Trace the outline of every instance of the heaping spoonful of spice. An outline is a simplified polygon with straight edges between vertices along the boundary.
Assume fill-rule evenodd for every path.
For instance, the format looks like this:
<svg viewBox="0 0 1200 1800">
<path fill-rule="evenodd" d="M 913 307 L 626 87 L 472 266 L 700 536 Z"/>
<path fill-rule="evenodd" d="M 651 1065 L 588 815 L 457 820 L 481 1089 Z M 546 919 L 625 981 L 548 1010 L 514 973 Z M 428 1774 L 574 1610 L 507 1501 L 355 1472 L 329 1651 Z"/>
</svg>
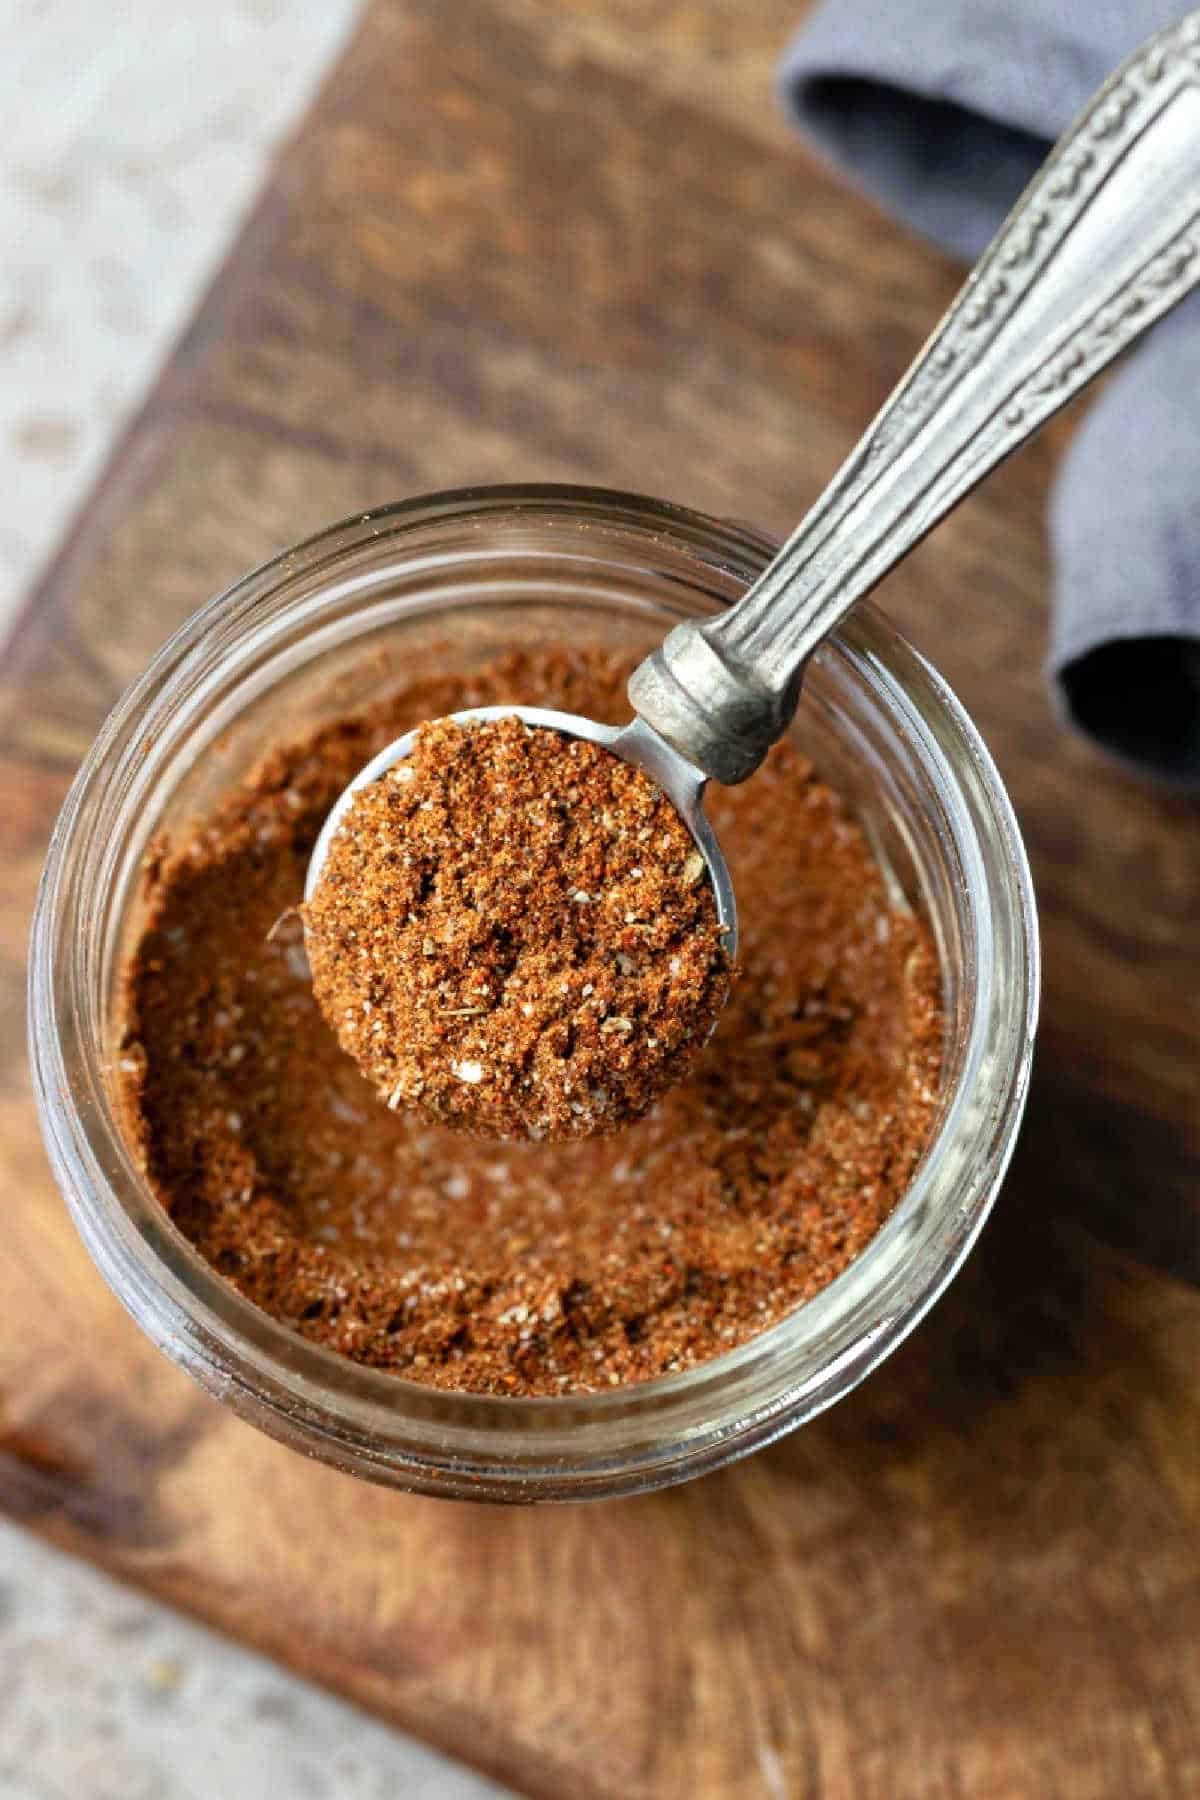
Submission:
<svg viewBox="0 0 1200 1800">
<path fill-rule="evenodd" d="M 1200 11 L 1152 39 L 1113 76 L 1047 159 L 916 361 L 826 491 L 756 582 L 728 612 L 677 627 L 629 680 L 635 719 L 623 729 L 521 705 L 485 708 L 420 728 L 376 756 L 335 805 L 311 855 L 303 910 L 315 991 L 340 1040 L 387 1100 L 478 1132 L 506 1136 L 580 1136 L 629 1123 L 686 1070 L 706 1041 L 731 982 L 738 932 L 732 879 L 701 804 L 707 779 L 736 784 L 752 774 L 793 717 L 807 660 L 850 610 L 985 476 L 1200 281 Z"/>
</svg>

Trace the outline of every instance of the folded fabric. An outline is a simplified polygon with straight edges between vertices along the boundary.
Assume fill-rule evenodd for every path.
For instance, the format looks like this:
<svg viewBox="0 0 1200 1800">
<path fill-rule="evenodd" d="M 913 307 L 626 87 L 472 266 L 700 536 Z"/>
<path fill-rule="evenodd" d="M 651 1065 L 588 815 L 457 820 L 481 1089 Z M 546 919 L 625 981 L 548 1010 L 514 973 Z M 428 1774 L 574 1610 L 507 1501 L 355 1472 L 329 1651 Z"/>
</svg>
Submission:
<svg viewBox="0 0 1200 1800">
<path fill-rule="evenodd" d="M 814 11 L 782 61 L 782 90 L 789 110 L 816 146 L 901 219 L 955 254 L 972 259 L 982 251 L 1053 142 L 1119 62 L 1149 36 L 1179 16 L 1178 6 L 1154 0 L 923 0 L 828 0 Z M 1072 441 L 1053 496 L 1050 519 L 1058 582 L 1048 667 L 1067 717 L 1121 758 L 1178 783 L 1200 783 L 1200 293 L 1158 326 L 1107 385 Z"/>
</svg>

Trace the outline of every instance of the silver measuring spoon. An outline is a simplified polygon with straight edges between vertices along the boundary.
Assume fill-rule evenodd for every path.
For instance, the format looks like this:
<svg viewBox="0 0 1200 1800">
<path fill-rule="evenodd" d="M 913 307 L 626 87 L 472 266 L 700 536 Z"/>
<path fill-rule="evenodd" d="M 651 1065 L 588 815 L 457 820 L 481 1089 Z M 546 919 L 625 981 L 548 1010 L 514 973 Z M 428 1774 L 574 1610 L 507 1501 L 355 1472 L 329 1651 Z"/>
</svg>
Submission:
<svg viewBox="0 0 1200 1800">
<path fill-rule="evenodd" d="M 707 621 L 682 623 L 634 672 L 627 692 L 638 716 L 624 728 L 605 727 L 580 716 L 518 705 L 490 707 L 456 715 L 462 721 L 516 714 L 527 723 L 592 741 L 647 771 L 674 802 L 705 860 L 731 953 L 737 948 L 736 908 L 730 873 L 702 806 L 705 782 L 739 783 L 753 773 L 793 717 L 807 660 L 843 617 L 980 481 L 1200 281 L 1200 10 L 1149 40 L 1114 74 L 1050 154 L 903 380 L 808 515 L 736 606 Z M 380 752 L 338 800 L 312 852 L 304 898 L 313 894 L 334 832 L 354 793 L 412 751 L 412 733 Z"/>
<path fill-rule="evenodd" d="M 719 922 L 731 957 L 737 953 L 737 915 L 732 880 L 716 836 L 701 806 L 706 778 L 639 718 L 622 727 L 607 726 L 567 712 L 522 705 L 498 704 L 456 712 L 448 717 L 461 724 L 517 716 L 528 726 L 556 730 L 565 735 L 592 741 L 624 760 L 645 770 L 671 799 L 704 858 L 713 889 Z M 386 747 L 361 770 L 332 806 L 312 851 L 307 871 L 304 898 L 306 903 L 313 898 L 331 842 L 358 791 L 381 778 L 392 767 L 411 753 L 417 735 L 414 730 Z"/>
</svg>

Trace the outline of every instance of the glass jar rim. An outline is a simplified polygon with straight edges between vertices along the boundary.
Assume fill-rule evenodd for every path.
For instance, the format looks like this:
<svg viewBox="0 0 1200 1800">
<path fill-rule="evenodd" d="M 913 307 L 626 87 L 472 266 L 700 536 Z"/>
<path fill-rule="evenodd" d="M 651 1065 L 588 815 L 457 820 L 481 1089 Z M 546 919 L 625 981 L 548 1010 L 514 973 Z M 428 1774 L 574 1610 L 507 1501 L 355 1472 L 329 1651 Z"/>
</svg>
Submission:
<svg viewBox="0 0 1200 1800">
<path fill-rule="evenodd" d="M 302 569 L 315 576 L 367 544 L 397 540 L 442 522 L 603 525 L 683 547 L 715 567 L 751 578 L 775 550 L 761 533 L 641 495 L 555 484 L 470 488 L 414 497 L 334 524 L 251 571 L 184 623 L 115 706 L 76 778 L 53 835 L 37 902 L 30 953 L 30 1051 L 38 1103 L 51 1160 L 85 1243 L 117 1294 L 167 1353 L 278 1436 L 297 1424 L 334 1462 L 428 1491 L 511 1498 L 558 1491 L 611 1493 L 657 1486 L 757 1446 L 846 1393 L 909 1333 L 950 1280 L 981 1228 L 1009 1157 L 1027 1086 L 1038 1001 L 1038 945 L 1032 885 L 1017 823 L 995 766 L 967 714 L 935 670 L 870 606 L 861 607 L 829 646 L 875 684 L 924 754 L 954 812 L 979 911 L 982 982 L 995 982 L 998 949 L 986 907 L 1002 900 L 1009 916 L 1008 1018 L 998 1072 L 994 994 L 976 1006 L 957 1090 L 910 1187 L 879 1234 L 831 1286 L 752 1339 L 694 1368 L 606 1392 L 558 1397 L 486 1396 L 430 1389 L 387 1371 L 365 1368 L 303 1338 L 255 1307 L 212 1270 L 163 1215 L 148 1218 L 133 1197 L 151 1198 L 124 1139 L 73 1077 L 65 1049 L 75 1031 L 59 1005 L 65 880 L 93 797 L 128 746 L 131 725 L 153 742 L 156 710 L 170 709 L 175 684 L 214 632 L 237 636 L 271 593 Z M 986 1062 L 994 1086 L 990 1116 L 993 1138 L 969 1203 L 916 1305 L 885 1317 L 805 1383 L 787 1382 L 799 1339 L 815 1340 L 854 1282 L 861 1287 L 936 1175 L 949 1145 L 979 1129 L 975 1093 Z M 616 1440 L 629 1420 L 661 1421 L 661 1430 L 618 1470 Z M 739 1411 L 729 1399 L 775 1367 L 779 1378 L 757 1405 Z M 724 1396 L 706 1425 L 706 1401 L 716 1386 Z M 996 852 L 989 862 L 980 845 L 985 834 Z M 489 1446 L 500 1436 L 507 1442 L 499 1458 Z"/>
</svg>

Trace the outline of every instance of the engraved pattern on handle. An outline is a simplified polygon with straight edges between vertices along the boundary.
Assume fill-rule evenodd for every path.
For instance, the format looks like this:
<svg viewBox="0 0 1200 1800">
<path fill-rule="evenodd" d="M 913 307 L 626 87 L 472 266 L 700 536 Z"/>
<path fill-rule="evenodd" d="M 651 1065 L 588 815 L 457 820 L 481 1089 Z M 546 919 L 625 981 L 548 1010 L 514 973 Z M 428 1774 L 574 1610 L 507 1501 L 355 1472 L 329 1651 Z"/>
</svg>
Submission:
<svg viewBox="0 0 1200 1800">
<path fill-rule="evenodd" d="M 630 681 L 630 697 L 640 714 L 707 773 L 727 782 L 746 778 L 792 717 L 804 661 L 844 615 L 982 478 L 1200 280 L 1200 11 L 1146 43 L 1106 84 L 1039 171 L 913 366 L 821 498 L 741 602 L 716 620 L 678 627 Z"/>
</svg>

